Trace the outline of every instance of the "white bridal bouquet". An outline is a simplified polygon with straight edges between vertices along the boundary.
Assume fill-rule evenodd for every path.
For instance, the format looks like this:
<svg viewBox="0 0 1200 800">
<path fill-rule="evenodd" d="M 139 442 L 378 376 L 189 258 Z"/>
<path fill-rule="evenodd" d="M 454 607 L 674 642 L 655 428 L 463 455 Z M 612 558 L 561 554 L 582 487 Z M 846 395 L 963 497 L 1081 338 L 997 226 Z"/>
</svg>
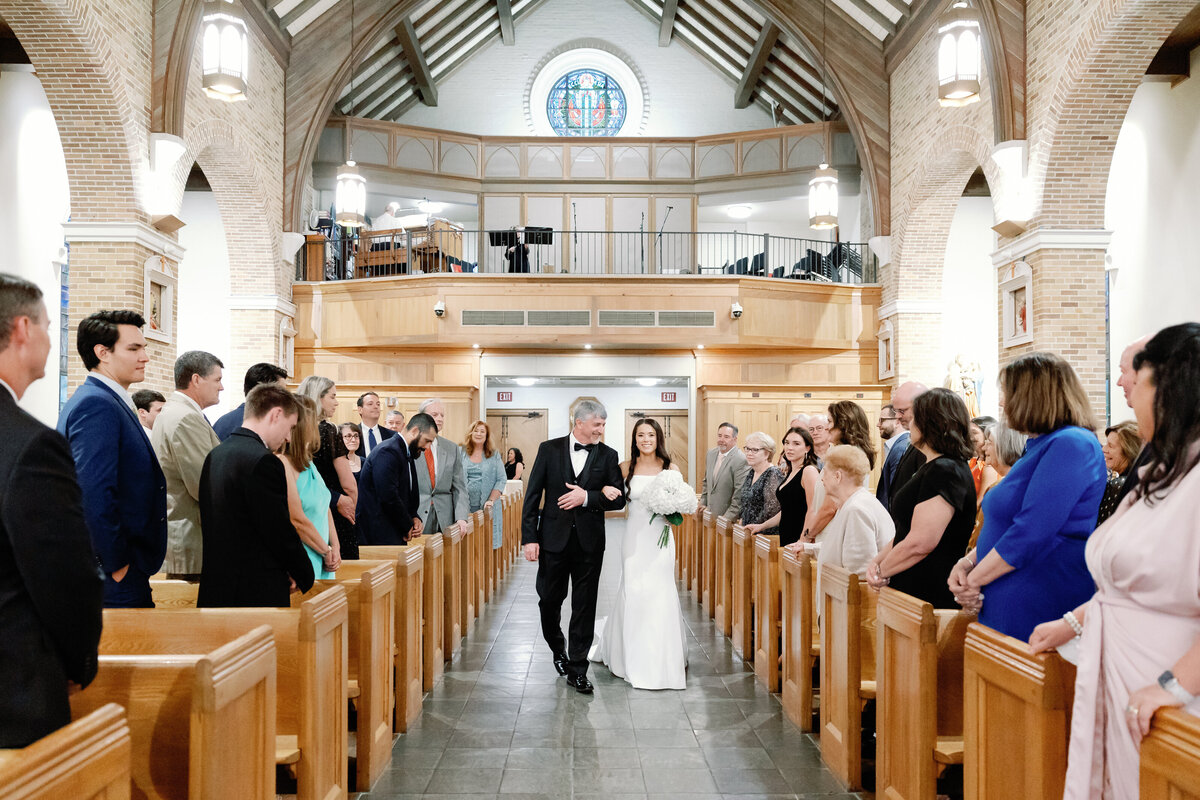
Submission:
<svg viewBox="0 0 1200 800">
<path fill-rule="evenodd" d="M 665 520 L 658 546 L 665 549 L 669 541 L 670 525 L 678 525 L 682 523 L 683 515 L 694 513 L 699 505 L 694 489 L 684 482 L 681 473 L 670 469 L 665 469 L 654 478 L 643 493 L 642 502 L 652 512 L 651 521 L 661 515 Z"/>
</svg>

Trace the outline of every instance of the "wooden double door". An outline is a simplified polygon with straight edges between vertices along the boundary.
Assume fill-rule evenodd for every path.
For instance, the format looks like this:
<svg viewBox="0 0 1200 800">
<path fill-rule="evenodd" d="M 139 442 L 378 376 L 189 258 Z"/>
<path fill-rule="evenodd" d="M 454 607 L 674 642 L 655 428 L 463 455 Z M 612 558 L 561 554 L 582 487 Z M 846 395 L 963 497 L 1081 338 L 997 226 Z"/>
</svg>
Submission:
<svg viewBox="0 0 1200 800">
<path fill-rule="evenodd" d="M 521 481 L 527 486 L 528 475 L 540 446 L 548 437 L 548 409 L 506 409 L 500 410 L 492 409 L 487 411 L 487 422 L 491 429 L 493 442 L 501 454 L 501 459 L 506 459 L 508 449 L 515 448 L 521 451 L 525 466 Z"/>
</svg>

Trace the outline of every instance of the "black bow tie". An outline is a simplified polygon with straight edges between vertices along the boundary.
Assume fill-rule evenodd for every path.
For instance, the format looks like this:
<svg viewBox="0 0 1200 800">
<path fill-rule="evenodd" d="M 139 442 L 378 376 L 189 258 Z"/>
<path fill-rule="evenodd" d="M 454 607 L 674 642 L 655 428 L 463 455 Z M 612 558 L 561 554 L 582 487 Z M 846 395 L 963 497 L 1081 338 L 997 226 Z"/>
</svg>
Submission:
<svg viewBox="0 0 1200 800">
<path fill-rule="evenodd" d="M 574 445 L 574 451 L 586 450 L 590 453 L 596 445 L 594 443 L 585 445 L 577 442 Z"/>
</svg>

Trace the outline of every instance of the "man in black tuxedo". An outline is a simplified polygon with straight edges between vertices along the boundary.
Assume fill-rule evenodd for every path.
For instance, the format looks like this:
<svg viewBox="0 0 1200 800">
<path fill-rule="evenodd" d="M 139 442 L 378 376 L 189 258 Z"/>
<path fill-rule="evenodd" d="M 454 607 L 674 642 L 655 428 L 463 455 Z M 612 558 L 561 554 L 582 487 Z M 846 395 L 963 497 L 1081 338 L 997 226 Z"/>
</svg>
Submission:
<svg viewBox="0 0 1200 800">
<path fill-rule="evenodd" d="M 298 420 L 299 402 L 293 394 L 275 384 L 259 385 L 247 395 L 243 424 L 208 454 L 202 468 L 199 490 L 203 554 L 197 606 L 202 607 L 288 607 L 291 590 L 307 591 L 315 581 L 312 565 L 291 520 L 287 499 L 287 479 L 283 464 L 274 453 L 287 439 Z"/>
<path fill-rule="evenodd" d="M 438 428 L 433 418 L 426 414 L 415 414 L 402 433 L 389 439 L 376 447 L 361 468 L 356 515 L 356 521 L 361 543 L 371 545 L 403 545 L 411 535 L 419 535 L 423 527 L 417 511 L 419 493 L 415 460 L 437 439 Z"/>
<path fill-rule="evenodd" d="M 588 651 L 593 640 L 597 591 L 605 544 L 605 511 L 623 509 L 625 502 L 617 452 L 601 442 L 607 415 L 601 403 L 586 400 L 579 403 L 574 413 L 572 433 L 565 437 L 549 440 L 540 446 L 529 476 L 523 512 L 522 539 L 526 560 L 539 562 L 537 585 L 543 635 L 553 654 L 555 667 L 579 693 L 589 694 L 594 690 L 586 675 Z M 571 582 L 572 608 L 568 641 L 564 639 L 560 623 L 561 608 Z"/>
<path fill-rule="evenodd" d="M 14 276 L 0 273 L 0 428 L 4 433 L 0 438 L 0 643 L 0 748 L 21 748 L 69 723 L 69 684 L 85 686 L 96 676 L 98 643 L 101 635 L 103 582 L 83 512 L 82 496 L 68 444 L 61 435 L 18 407 L 17 402 L 30 384 L 43 377 L 50 348 L 49 318 L 38 286 Z"/>
</svg>

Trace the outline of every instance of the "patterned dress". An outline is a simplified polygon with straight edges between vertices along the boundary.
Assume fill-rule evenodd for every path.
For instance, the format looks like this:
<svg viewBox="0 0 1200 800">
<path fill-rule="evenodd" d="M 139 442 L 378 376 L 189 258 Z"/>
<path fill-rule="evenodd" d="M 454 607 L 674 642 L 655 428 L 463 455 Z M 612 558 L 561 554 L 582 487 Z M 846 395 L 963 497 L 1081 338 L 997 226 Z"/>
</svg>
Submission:
<svg viewBox="0 0 1200 800">
<path fill-rule="evenodd" d="M 752 470 L 748 471 L 741 490 L 741 519 L 743 524 L 758 524 L 766 521 L 780 512 L 780 508 L 777 491 L 784 479 L 783 472 L 776 467 L 772 466 L 766 469 L 756 481 Z M 779 527 L 760 530 L 761 535 L 775 535 L 779 533 Z"/>
</svg>

